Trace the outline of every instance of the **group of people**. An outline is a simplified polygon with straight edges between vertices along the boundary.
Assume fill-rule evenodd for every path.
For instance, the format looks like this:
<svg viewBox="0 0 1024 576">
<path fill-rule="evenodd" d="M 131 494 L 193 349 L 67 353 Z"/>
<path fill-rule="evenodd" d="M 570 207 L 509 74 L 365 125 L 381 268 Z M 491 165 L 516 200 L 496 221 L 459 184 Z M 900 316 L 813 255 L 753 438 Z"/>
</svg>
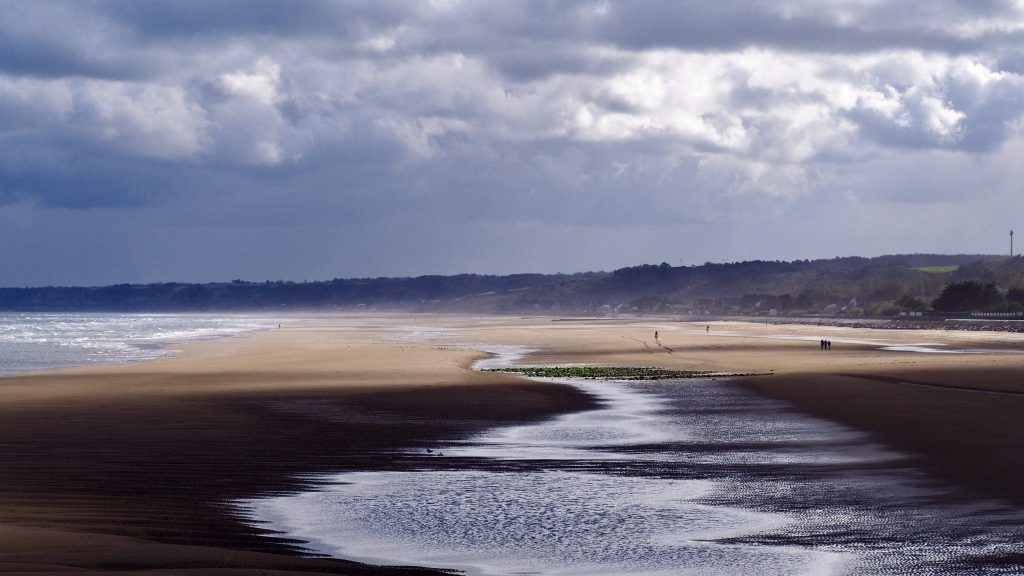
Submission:
<svg viewBox="0 0 1024 576">
<path fill-rule="evenodd" d="M 831 341 L 822 339 L 821 341 L 820 339 L 821 350 L 830 350 L 831 348 Z"/>
</svg>

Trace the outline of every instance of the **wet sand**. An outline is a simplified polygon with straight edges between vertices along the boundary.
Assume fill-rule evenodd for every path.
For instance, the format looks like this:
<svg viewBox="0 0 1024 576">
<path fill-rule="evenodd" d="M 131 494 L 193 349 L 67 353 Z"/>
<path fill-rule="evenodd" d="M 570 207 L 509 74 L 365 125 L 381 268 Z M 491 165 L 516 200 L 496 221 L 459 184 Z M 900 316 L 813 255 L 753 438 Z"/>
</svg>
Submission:
<svg viewBox="0 0 1024 576">
<path fill-rule="evenodd" d="M 889 374 L 811 375 L 790 378 L 786 381 L 753 380 L 750 385 L 753 389 L 772 397 L 788 401 L 801 411 L 874 433 L 880 441 L 895 449 L 913 456 L 911 463 L 965 488 L 964 496 L 995 496 L 1024 506 L 1024 455 L 1024 396 L 953 388 L 965 382 L 968 388 L 979 388 L 985 385 L 971 380 L 971 373 L 961 373 L 966 380 L 909 372 Z M 984 376 L 995 379 L 992 389 L 1003 390 L 1006 384 L 1016 381 L 1018 389 L 1024 387 L 1023 368 Z"/>
<path fill-rule="evenodd" d="M 914 464 L 960 485 L 967 494 L 994 496 L 1024 505 L 1024 424 L 1024 335 L 1002 332 L 915 331 L 732 322 L 692 323 L 648 321 L 573 321 L 545 330 L 528 327 L 501 330 L 502 334 L 544 351 L 531 358 L 538 362 L 654 366 L 666 368 L 772 374 L 738 379 L 738 383 L 767 396 L 787 401 L 801 411 L 874 434 L 879 442 L 913 456 Z M 885 349 L 891 346 L 913 349 L 921 345 L 921 349 L 950 351 L 945 353 Z M 820 351 L 818 340 L 832 340 L 832 351 Z M 495 330 L 479 330 L 482 339 Z"/>
<path fill-rule="evenodd" d="M 430 445 L 508 422 L 525 421 L 592 406 L 590 398 L 569 387 L 530 382 L 511 375 L 473 373 L 467 366 L 483 354 L 449 345 L 453 343 L 515 344 L 539 350 L 529 362 L 651 366 L 668 368 L 773 373 L 769 376 L 742 379 L 744 385 L 793 403 L 797 408 L 874 433 L 880 442 L 915 455 L 920 466 L 971 491 L 1024 503 L 1018 479 L 1024 471 L 1024 354 L 1024 338 L 1017 334 L 889 331 L 732 323 L 688 324 L 656 319 L 557 322 L 549 318 L 337 317 L 242 338 L 190 344 L 179 358 L 143 364 L 83 369 L 0 379 L 0 572 L 177 573 L 187 568 L 198 574 L 387 574 L 407 571 L 298 556 L 296 544 L 248 528 L 228 501 L 304 489 L 303 474 L 416 467 L 415 460 L 394 458 L 389 449 Z M 939 354 L 882 350 L 880 346 L 922 343 L 990 350 L 981 354 Z M 404 325 L 438 326 L 452 329 L 431 340 Z M 833 340 L 832 352 L 818 350 L 819 337 Z"/>
</svg>

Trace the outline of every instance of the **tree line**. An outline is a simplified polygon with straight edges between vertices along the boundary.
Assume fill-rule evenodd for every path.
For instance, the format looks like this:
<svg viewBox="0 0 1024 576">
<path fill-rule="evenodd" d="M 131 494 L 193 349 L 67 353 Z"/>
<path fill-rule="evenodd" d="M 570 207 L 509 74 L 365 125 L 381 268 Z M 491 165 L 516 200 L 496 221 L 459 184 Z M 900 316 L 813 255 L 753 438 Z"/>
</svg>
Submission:
<svg viewBox="0 0 1024 576">
<path fill-rule="evenodd" d="M 1002 288 L 994 282 L 964 281 L 949 284 L 943 290 L 938 297 L 932 301 L 931 306 L 934 310 L 942 312 L 969 312 L 973 311 L 998 312 L 1019 312 L 1024 311 L 1024 288 L 1018 287 L 1013 287 L 1007 290 Z"/>
</svg>

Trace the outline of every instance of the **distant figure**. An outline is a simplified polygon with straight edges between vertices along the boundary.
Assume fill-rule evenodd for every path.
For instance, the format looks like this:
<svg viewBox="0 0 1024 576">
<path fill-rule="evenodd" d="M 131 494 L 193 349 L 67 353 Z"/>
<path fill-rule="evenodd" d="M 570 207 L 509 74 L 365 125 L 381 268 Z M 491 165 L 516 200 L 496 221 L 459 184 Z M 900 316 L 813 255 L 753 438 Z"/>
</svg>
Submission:
<svg viewBox="0 0 1024 576">
<path fill-rule="evenodd" d="M 706 327 L 706 332 L 709 333 L 710 331 L 710 327 L 708 324 Z"/>
<path fill-rule="evenodd" d="M 655 340 L 657 341 L 659 336 L 658 331 L 655 331 L 654 336 Z"/>
<path fill-rule="evenodd" d="M 822 339 L 820 341 L 820 350 L 825 350 L 825 341 L 826 340 Z"/>
<path fill-rule="evenodd" d="M 830 340 L 827 340 L 826 343 L 826 348 L 827 350 L 831 350 L 831 346 L 832 344 Z"/>
</svg>

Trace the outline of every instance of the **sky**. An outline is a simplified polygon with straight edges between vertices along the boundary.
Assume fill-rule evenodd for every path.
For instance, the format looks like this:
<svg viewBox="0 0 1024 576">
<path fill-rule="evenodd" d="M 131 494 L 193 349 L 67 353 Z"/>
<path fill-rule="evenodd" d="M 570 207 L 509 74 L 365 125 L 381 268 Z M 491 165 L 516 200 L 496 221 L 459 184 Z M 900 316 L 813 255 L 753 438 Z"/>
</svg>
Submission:
<svg viewBox="0 0 1024 576">
<path fill-rule="evenodd" d="M 794 259 L 898 253 L 1005 253 L 1010 229 L 1024 226 L 1024 2 L 989 0 L 886 1 L 882 0 L 627 0 L 457 0 L 39 1 L 0 2 L 0 286 L 97 285 L 125 282 L 328 279 L 345 277 L 606 270 L 644 263 Z"/>
</svg>

